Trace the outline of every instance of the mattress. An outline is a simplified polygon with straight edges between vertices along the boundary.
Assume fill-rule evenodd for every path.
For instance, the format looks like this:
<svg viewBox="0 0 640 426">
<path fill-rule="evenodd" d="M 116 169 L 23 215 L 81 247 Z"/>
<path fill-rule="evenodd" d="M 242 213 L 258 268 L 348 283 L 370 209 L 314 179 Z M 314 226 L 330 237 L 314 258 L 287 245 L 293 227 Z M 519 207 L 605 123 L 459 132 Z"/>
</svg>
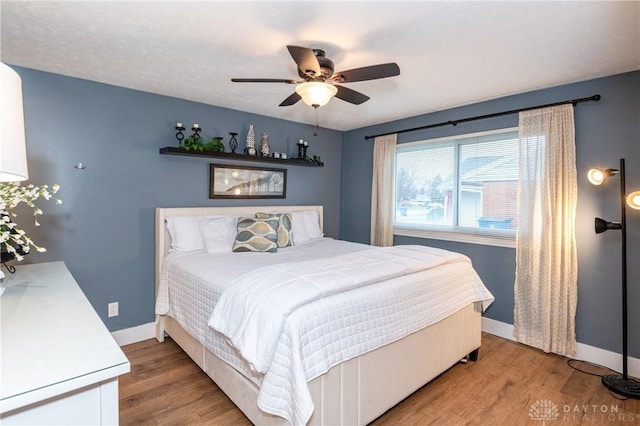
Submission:
<svg viewBox="0 0 640 426">
<path fill-rule="evenodd" d="M 172 253 L 166 257 L 162 272 L 155 313 L 171 315 L 192 336 L 218 357 L 244 375 L 260 388 L 257 405 L 266 412 L 283 417 L 293 424 L 305 424 L 314 409 L 306 383 L 329 370 L 332 366 L 395 341 L 445 318 L 473 302 L 482 302 L 486 308 L 494 298 L 484 286 L 468 260 L 444 265 L 435 269 L 402 276 L 337 294 L 312 302 L 293 311 L 287 318 L 270 367 L 264 375 L 254 372 L 227 339 L 206 325 L 217 302 L 227 287 L 248 270 L 278 263 L 305 262 L 312 258 L 318 259 L 370 249 L 370 246 L 325 238 L 320 238 L 298 246 L 279 249 L 277 253 L 235 253 L 211 255 L 204 253 Z"/>
</svg>

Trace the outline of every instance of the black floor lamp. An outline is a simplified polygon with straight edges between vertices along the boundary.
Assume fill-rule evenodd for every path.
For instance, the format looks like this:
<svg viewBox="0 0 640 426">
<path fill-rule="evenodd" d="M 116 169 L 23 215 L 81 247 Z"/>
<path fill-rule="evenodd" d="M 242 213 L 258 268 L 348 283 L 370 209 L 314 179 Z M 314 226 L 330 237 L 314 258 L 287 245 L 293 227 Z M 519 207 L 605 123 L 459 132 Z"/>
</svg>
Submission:
<svg viewBox="0 0 640 426">
<path fill-rule="evenodd" d="M 627 315 L 627 264 L 626 241 L 626 206 L 636 209 L 640 209 L 640 191 L 633 192 L 627 195 L 625 185 L 625 160 L 620 158 L 620 169 L 591 169 L 588 173 L 588 180 L 595 185 L 600 185 L 609 177 L 619 173 L 620 179 L 620 201 L 621 217 L 620 222 L 608 222 L 600 218 L 595 218 L 595 229 L 596 235 L 611 229 L 621 230 L 622 235 L 621 242 L 622 296 L 623 354 L 623 370 L 622 375 L 605 375 L 602 379 L 603 384 L 612 392 L 630 398 L 640 399 L 640 382 L 628 376 L 628 352 Z"/>
</svg>

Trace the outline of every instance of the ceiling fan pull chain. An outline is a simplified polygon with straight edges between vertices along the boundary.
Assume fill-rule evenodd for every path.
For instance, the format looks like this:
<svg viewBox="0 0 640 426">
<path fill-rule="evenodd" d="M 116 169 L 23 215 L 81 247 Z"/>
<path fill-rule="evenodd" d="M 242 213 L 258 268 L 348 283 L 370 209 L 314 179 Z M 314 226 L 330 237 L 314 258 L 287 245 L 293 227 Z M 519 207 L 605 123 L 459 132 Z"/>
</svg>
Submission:
<svg viewBox="0 0 640 426">
<path fill-rule="evenodd" d="M 314 131 L 314 136 L 317 136 L 318 124 L 318 107 L 316 106 L 314 107 L 315 111 L 315 117 L 316 119 Z"/>
</svg>

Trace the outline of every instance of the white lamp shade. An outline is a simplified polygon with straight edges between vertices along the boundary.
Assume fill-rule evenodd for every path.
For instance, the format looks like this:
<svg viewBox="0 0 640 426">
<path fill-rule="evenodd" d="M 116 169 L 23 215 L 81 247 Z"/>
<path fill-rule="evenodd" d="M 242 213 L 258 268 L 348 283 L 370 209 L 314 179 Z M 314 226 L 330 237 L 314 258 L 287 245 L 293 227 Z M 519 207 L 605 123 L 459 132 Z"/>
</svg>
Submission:
<svg viewBox="0 0 640 426">
<path fill-rule="evenodd" d="M 24 122 L 21 79 L 17 73 L 5 64 L 0 62 L 0 182 L 15 181 L 20 181 L 28 179 Z"/>
<path fill-rule="evenodd" d="M 306 82 L 297 85 L 295 90 L 301 97 L 304 103 L 310 106 L 319 107 L 326 105 L 337 92 L 337 88 L 332 84 L 321 82 Z"/>
</svg>

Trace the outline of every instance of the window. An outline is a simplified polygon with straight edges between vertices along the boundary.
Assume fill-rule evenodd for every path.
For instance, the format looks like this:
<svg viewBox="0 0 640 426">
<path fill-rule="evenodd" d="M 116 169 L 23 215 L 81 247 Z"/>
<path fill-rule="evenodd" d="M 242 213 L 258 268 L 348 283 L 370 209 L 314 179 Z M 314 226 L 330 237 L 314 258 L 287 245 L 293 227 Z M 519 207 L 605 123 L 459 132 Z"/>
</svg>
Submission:
<svg viewBox="0 0 640 426">
<path fill-rule="evenodd" d="M 487 239 L 503 240 L 496 245 L 512 246 L 517 225 L 516 206 L 518 179 L 518 129 L 506 129 L 500 131 L 458 136 L 450 138 L 401 144 L 396 147 L 395 218 L 395 233 L 401 235 L 424 236 L 462 241 L 487 243 Z"/>
</svg>

